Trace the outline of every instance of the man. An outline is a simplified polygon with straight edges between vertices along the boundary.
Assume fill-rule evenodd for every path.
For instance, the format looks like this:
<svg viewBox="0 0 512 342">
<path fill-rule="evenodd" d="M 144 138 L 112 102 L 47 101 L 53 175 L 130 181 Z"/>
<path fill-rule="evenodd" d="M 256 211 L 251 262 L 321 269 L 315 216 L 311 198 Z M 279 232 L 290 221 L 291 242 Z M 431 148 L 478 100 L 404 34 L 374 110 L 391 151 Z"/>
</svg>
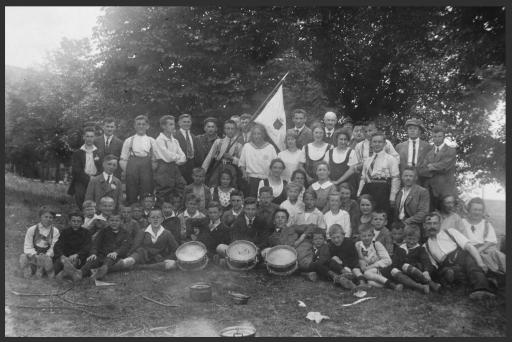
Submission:
<svg viewBox="0 0 512 342">
<path fill-rule="evenodd" d="M 426 189 L 416 184 L 417 176 L 416 169 L 411 166 L 407 166 L 403 171 L 401 176 L 403 187 L 397 194 L 395 202 L 396 203 L 395 214 L 395 220 L 403 222 L 407 227 L 412 225 L 416 226 L 421 230 L 425 215 L 429 212 L 429 194 Z M 423 240 L 423 233 L 420 240 Z"/>
<path fill-rule="evenodd" d="M 366 125 L 365 125 L 361 122 L 355 122 L 353 126 L 352 132 L 352 136 L 351 140 L 349 144 L 349 147 L 355 150 L 356 145 L 361 142 L 365 140 L 366 129 Z"/>
<path fill-rule="evenodd" d="M 437 212 L 432 212 L 426 215 L 424 222 L 424 230 L 428 237 L 424 245 L 432 262 L 437 269 L 436 274 L 443 283 L 452 283 L 456 280 L 462 281 L 466 277 L 471 288 L 470 299 L 492 299 L 496 297 L 490 290 L 489 283 L 485 275 L 487 268 L 475 247 L 469 241 L 465 236 L 455 229 L 441 230 L 440 227 L 441 218 Z"/>
<path fill-rule="evenodd" d="M 392 223 L 392 212 L 390 208 L 395 206 L 395 198 L 400 186 L 400 178 L 398 163 L 397 159 L 384 151 L 385 141 L 385 135 L 381 132 L 377 132 L 372 135 L 371 142 L 374 153 L 372 157 L 367 159 L 364 163 L 358 192 L 358 196 L 365 194 L 371 194 L 376 203 L 376 209 L 382 209 L 388 214 L 388 218 Z"/>
<path fill-rule="evenodd" d="M 122 185 L 120 180 L 114 176 L 114 173 L 117 168 L 118 158 L 112 154 L 108 154 L 103 159 L 103 173 L 91 178 L 88 184 L 85 199 L 94 201 L 95 203 L 99 203 L 101 198 L 107 196 L 113 198 L 115 203 L 113 209 L 117 211 L 122 198 Z"/>
<path fill-rule="evenodd" d="M 350 133 L 352 136 L 353 132 L 354 124 L 352 119 L 350 117 L 346 116 L 342 116 L 339 120 L 340 125 L 342 129 L 344 129 Z"/>
<path fill-rule="evenodd" d="M 324 141 L 332 145 L 337 145 L 333 143 L 333 137 L 335 129 L 335 126 L 337 122 L 337 116 L 333 111 L 329 111 L 325 113 L 323 121 L 325 130 Z"/>
<path fill-rule="evenodd" d="M 296 143 L 298 149 L 302 149 L 303 146 L 313 141 L 313 135 L 311 129 L 305 125 L 307 118 L 307 112 L 303 109 L 295 109 L 292 113 L 292 120 L 295 126 L 292 128 L 295 132 L 297 134 Z"/>
<path fill-rule="evenodd" d="M 424 132 L 425 129 L 421 120 L 416 118 L 411 118 L 406 121 L 405 126 L 407 133 L 409 139 L 396 145 L 396 150 L 399 154 L 400 166 L 400 172 L 407 166 L 412 166 L 418 169 L 418 166 L 422 164 L 427 154 L 433 147 L 425 141 L 420 139 L 420 133 Z M 424 185 L 421 177 L 418 182 L 420 185 Z"/>
<path fill-rule="evenodd" d="M 238 142 L 243 145 L 248 142 L 249 142 L 251 134 L 250 133 L 251 125 L 250 123 L 252 115 L 245 113 L 240 116 L 240 128 L 238 134 L 239 134 L 238 138 Z"/>
<path fill-rule="evenodd" d="M 424 185 L 430 192 L 431 205 L 433 209 L 440 209 L 441 205 L 441 198 L 448 194 L 455 193 L 456 188 L 455 181 L 456 149 L 445 144 L 445 129 L 439 125 L 432 128 L 432 139 L 434 143 L 434 147 L 426 155 L 422 163 L 418 167 L 419 175 L 425 180 Z"/>
<path fill-rule="evenodd" d="M 185 179 L 188 184 L 192 183 L 192 170 L 196 165 L 196 161 L 197 151 L 196 153 L 197 143 L 196 136 L 191 134 L 190 130 L 192 123 L 192 118 L 190 114 L 183 114 L 179 116 L 178 121 L 179 129 L 176 133 L 175 137 L 178 141 L 181 149 L 186 155 L 186 162 L 179 167 L 181 174 Z"/>
<path fill-rule="evenodd" d="M 75 151 L 72 156 L 71 167 L 72 180 L 67 193 L 72 196 L 74 195 L 77 206 L 81 209 L 84 201 L 87 188 L 90 178 L 97 175 L 101 169 L 100 158 L 97 147 L 94 145 L 95 131 L 94 127 L 89 126 L 84 129 L 84 136 L 83 134 L 84 143 L 79 150 Z"/>
<path fill-rule="evenodd" d="M 111 117 L 105 117 L 102 122 L 103 135 L 95 138 L 94 144 L 98 148 L 98 152 L 101 158 L 102 158 L 101 162 L 103 162 L 103 157 L 110 154 L 116 156 L 119 160 L 123 144 L 122 140 L 114 135 L 116 127 L 115 119 Z M 115 176 L 120 179 L 121 177 L 121 168 L 116 168 L 114 175 Z"/>
<path fill-rule="evenodd" d="M 219 138 L 217 134 L 218 128 L 218 123 L 216 118 L 212 117 L 209 117 L 204 120 L 203 124 L 203 128 L 205 133 L 200 135 L 196 136 L 197 146 L 197 157 L 199 161 L 204 160 L 211 148 L 215 140 Z"/>
<path fill-rule="evenodd" d="M 370 142 L 371 138 L 378 130 L 377 125 L 375 121 L 367 121 L 366 126 L 362 128 L 365 130 L 366 138 L 358 143 L 355 148 L 356 155 L 358 159 L 358 164 L 356 167 L 356 172 L 361 172 L 363 164 L 368 158 L 373 156 L 374 152 Z M 399 154 L 395 150 L 391 142 L 386 138 L 384 148 L 385 152 L 396 158 L 398 162 L 400 159 Z"/>
</svg>

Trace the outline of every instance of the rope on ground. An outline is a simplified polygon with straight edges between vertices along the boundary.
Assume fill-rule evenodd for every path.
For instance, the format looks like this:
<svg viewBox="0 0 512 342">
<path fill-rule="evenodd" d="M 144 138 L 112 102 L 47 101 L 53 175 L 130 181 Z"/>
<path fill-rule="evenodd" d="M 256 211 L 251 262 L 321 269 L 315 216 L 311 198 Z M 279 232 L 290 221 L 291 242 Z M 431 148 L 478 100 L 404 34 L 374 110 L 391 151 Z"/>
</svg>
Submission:
<svg viewBox="0 0 512 342">
<path fill-rule="evenodd" d="M 167 307 L 179 307 L 179 305 L 170 304 L 161 302 L 158 301 L 150 298 L 146 296 L 143 296 L 141 297 L 149 301 L 162 306 Z"/>
</svg>

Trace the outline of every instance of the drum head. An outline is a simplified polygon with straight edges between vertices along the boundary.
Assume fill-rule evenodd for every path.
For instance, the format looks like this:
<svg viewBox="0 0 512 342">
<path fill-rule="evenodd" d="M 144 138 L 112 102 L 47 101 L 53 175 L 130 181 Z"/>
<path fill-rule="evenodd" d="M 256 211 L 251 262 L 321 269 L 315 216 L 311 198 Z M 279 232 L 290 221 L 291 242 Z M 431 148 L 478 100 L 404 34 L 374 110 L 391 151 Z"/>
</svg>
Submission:
<svg viewBox="0 0 512 342">
<path fill-rule="evenodd" d="M 297 260 L 297 254 L 295 250 L 289 246 L 282 245 L 273 247 L 269 250 L 266 256 L 266 261 L 267 263 L 277 267 L 285 267 L 295 263 Z"/>
<path fill-rule="evenodd" d="M 247 262 L 252 260 L 256 257 L 257 253 L 257 248 L 252 242 L 243 240 L 238 240 L 231 243 L 228 248 L 226 252 L 229 259 L 240 262 Z"/>
<path fill-rule="evenodd" d="M 193 262 L 201 260 L 205 256 L 207 252 L 206 248 L 204 244 L 198 241 L 190 241 L 181 245 L 176 251 L 176 256 L 179 261 L 186 262 Z"/>
</svg>

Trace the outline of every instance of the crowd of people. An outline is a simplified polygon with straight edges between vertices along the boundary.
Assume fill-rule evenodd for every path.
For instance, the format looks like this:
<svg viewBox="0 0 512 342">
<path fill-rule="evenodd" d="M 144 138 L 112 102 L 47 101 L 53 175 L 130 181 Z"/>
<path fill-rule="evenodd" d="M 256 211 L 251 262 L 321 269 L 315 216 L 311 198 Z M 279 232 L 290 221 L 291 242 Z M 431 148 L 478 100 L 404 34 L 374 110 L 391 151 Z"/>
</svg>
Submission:
<svg viewBox="0 0 512 342">
<path fill-rule="evenodd" d="M 123 141 L 115 136 L 116 120 L 106 117 L 102 123 L 103 134 L 97 137 L 93 126 L 84 128 L 84 144 L 72 155 L 72 179 L 68 193 L 74 197 L 78 209 L 68 214 L 70 227 L 61 231 L 54 226 L 55 211 L 44 205 L 39 212 L 40 222 L 28 229 L 20 264 L 25 276 L 69 277 L 73 282 L 85 278 L 102 279 L 107 273 L 135 268 L 169 270 L 177 269 L 175 252 L 180 245 L 189 241 L 202 241 L 213 264 L 225 267 L 227 247 L 235 241 L 246 240 L 256 245 L 262 265 L 271 247 L 285 245 L 293 247 L 297 253 L 298 272 L 311 281 L 329 280 L 345 289 L 372 286 L 401 290 L 405 287 L 426 293 L 443 291 L 454 284 L 468 283 L 471 299 L 493 298 L 505 274 L 505 255 L 498 245 L 496 233 L 486 215 L 484 202 L 480 197 L 458 206 L 455 177 L 456 149 L 446 144 L 444 126 L 435 126 L 428 132 L 420 119 L 411 118 L 404 124 L 408 139 L 394 146 L 374 121 L 354 122 L 348 118 L 339 120 L 335 112 L 326 112 L 322 120 L 307 127 L 308 116 L 305 110 L 297 109 L 291 112 L 293 125 L 286 133 L 286 150 L 279 151 L 267 136 L 264 126 L 251 121 L 251 114 L 234 115 L 223 123 L 223 136 L 218 135 L 219 120 L 211 117 L 204 120 L 204 135 L 191 134 L 192 115 L 182 113 L 177 120 L 168 114 L 159 119 L 161 133 L 155 138 L 147 135 L 150 120 L 141 114 L 134 119 L 134 134 Z M 422 140 L 429 135 L 433 143 Z"/>
</svg>

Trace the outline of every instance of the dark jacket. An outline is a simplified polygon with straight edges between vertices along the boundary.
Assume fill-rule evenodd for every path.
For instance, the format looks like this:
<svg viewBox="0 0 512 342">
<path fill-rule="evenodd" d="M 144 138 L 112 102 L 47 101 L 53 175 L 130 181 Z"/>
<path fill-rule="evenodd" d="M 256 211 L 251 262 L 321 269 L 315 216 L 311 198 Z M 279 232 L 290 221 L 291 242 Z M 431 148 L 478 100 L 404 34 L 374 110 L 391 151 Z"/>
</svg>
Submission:
<svg viewBox="0 0 512 342">
<path fill-rule="evenodd" d="M 407 250 L 403 243 L 400 247 L 395 249 L 395 252 L 392 257 L 392 263 L 393 267 L 398 268 L 400 271 L 404 263 L 407 263 L 417 268 L 421 271 L 428 271 L 429 273 L 433 271 L 434 267 L 430 261 L 428 254 L 425 248 L 419 245 L 417 247 Z"/>
<path fill-rule="evenodd" d="M 182 241 L 181 232 L 181 226 L 179 218 L 177 216 L 173 216 L 168 218 L 165 218 L 161 225 L 167 230 L 171 232 L 178 245 L 181 245 Z"/>
<path fill-rule="evenodd" d="M 456 188 L 456 179 L 455 175 L 456 167 L 456 157 L 457 153 L 455 148 L 445 145 L 444 145 L 436 155 L 434 146 L 426 155 L 421 165 L 419 165 L 419 176 L 422 177 L 426 180 L 424 185 L 431 187 L 433 196 L 440 198 L 447 194 L 453 194 Z M 428 164 L 432 164 L 434 170 L 430 171 L 426 168 Z"/>
<path fill-rule="evenodd" d="M 197 140 L 197 136 L 193 135 L 190 131 L 190 135 L 192 139 L 192 143 L 194 152 L 193 165 L 196 166 L 200 166 L 202 162 L 202 160 L 199 161 L 198 154 L 199 156 L 198 146 L 200 150 L 199 144 L 200 144 Z M 179 128 L 177 128 L 175 134 L 173 134 L 173 136 L 178 142 L 180 147 L 185 154 L 186 154 L 186 139 Z"/>
<path fill-rule="evenodd" d="M 315 250 L 314 246 L 313 249 L 313 255 L 312 264 L 317 264 L 324 265 L 328 263 L 332 256 L 331 253 L 328 243 L 324 243 L 320 248 Z"/>
<path fill-rule="evenodd" d="M 268 230 L 267 226 L 265 221 L 258 217 L 255 217 L 251 229 L 247 225 L 245 213 L 241 213 L 233 223 L 231 227 L 231 242 L 237 240 L 246 240 L 255 243 L 259 248 L 262 243 L 265 237 Z"/>
<path fill-rule="evenodd" d="M 298 149 L 302 149 L 303 146 L 314 141 L 312 131 L 309 127 L 305 126 L 304 126 L 297 137 L 296 142 Z M 293 131 L 296 127 L 292 127 Z"/>
<path fill-rule="evenodd" d="M 95 138 L 94 143 L 97 148 L 103 162 L 104 155 L 105 156 L 109 154 L 112 154 L 119 158 L 120 158 L 121 153 L 123 144 L 123 140 L 122 140 L 114 135 L 113 136 L 111 140 L 108 148 L 106 148 L 105 143 L 104 135 L 102 133 L 102 135 Z"/>
<path fill-rule="evenodd" d="M 89 252 L 92 246 L 91 236 L 90 232 L 86 229 L 81 227 L 79 229 L 75 230 L 70 227 L 61 231 L 59 238 L 54 247 L 54 257 L 57 258 L 63 255 L 68 257 L 74 254 L 78 254 L 80 260 L 84 260 L 89 254 Z"/>
<path fill-rule="evenodd" d="M 407 225 L 414 224 L 420 227 L 423 225 L 424 218 L 429 211 L 430 207 L 430 196 L 427 189 L 426 189 L 416 184 L 412 186 L 410 191 L 406 199 L 405 198 L 404 209 L 405 217 L 403 221 Z M 403 192 L 403 188 L 396 194 L 395 205 L 395 217 L 397 221 L 400 213 L 400 205 L 402 198 Z"/>
<path fill-rule="evenodd" d="M 114 233 L 110 227 L 100 230 L 97 237 L 93 242 L 93 246 L 91 250 L 91 254 L 106 257 L 109 253 L 113 252 L 117 252 L 118 257 L 125 257 L 130 249 L 131 243 L 130 237 L 128 232 L 124 229 L 120 228 L 118 232 Z"/>
<path fill-rule="evenodd" d="M 383 227 L 380 232 L 375 241 L 379 241 L 386 249 L 390 256 L 392 255 L 393 251 L 393 240 L 390 232 L 388 228 L 384 227 Z"/>
<path fill-rule="evenodd" d="M 85 172 L 86 154 L 85 150 L 78 149 L 73 153 L 71 163 L 71 180 L 68 191 L 69 195 L 75 195 L 75 184 L 83 184 L 86 188 L 90 178 Z M 101 171 L 101 159 L 97 148 L 93 153 L 94 162 L 97 170 L 97 174 Z"/>
<path fill-rule="evenodd" d="M 138 250 L 143 249 L 145 254 L 145 259 L 148 261 L 160 261 L 160 259 L 176 259 L 175 254 L 178 244 L 170 231 L 164 229 L 164 231 L 158 238 L 155 243 L 152 242 L 150 233 L 145 232 L 141 237 L 141 241 L 136 244 L 140 246 Z"/>
<path fill-rule="evenodd" d="M 220 244 L 229 244 L 231 241 L 231 233 L 230 228 L 223 224 L 222 222 L 212 231 L 209 226 L 210 220 L 207 218 L 202 218 L 200 219 L 191 219 L 187 222 L 190 222 L 190 227 L 194 227 L 199 228 L 199 233 L 197 236 L 197 240 L 203 243 L 207 248 L 209 254 L 212 255 L 216 253 L 216 247 Z"/>
<path fill-rule="evenodd" d="M 93 200 L 94 202 L 99 204 L 101 198 L 105 196 L 113 197 L 114 201 L 115 210 L 117 210 L 122 199 L 122 182 L 117 178 L 113 174 L 111 184 L 108 184 L 104 177 L 103 172 L 98 175 L 93 177 L 89 181 L 85 196 L 85 200 Z"/>
<path fill-rule="evenodd" d="M 331 241 L 328 243 L 330 255 L 331 257 L 336 256 L 343 262 L 343 266 L 350 268 L 358 267 L 359 263 L 358 254 L 353 240 L 349 238 L 345 238 L 340 246 L 337 246 Z"/>
</svg>

